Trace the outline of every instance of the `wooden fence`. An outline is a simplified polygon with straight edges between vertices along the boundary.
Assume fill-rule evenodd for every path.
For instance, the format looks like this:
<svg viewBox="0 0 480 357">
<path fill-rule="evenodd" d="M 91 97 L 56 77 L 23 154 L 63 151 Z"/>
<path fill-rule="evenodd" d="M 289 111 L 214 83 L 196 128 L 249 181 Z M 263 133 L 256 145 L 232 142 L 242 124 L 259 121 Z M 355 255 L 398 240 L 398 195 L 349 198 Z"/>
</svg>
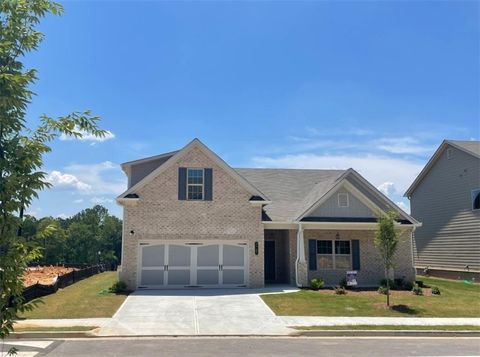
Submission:
<svg viewBox="0 0 480 357">
<path fill-rule="evenodd" d="M 86 278 L 99 273 L 105 271 L 105 267 L 102 263 L 98 265 L 91 266 L 78 270 L 74 270 L 69 273 L 61 275 L 56 278 L 55 282 L 49 285 L 45 285 L 37 283 L 28 287 L 23 290 L 23 295 L 25 302 L 27 302 L 40 297 L 54 293 L 60 288 L 66 287 Z"/>
</svg>

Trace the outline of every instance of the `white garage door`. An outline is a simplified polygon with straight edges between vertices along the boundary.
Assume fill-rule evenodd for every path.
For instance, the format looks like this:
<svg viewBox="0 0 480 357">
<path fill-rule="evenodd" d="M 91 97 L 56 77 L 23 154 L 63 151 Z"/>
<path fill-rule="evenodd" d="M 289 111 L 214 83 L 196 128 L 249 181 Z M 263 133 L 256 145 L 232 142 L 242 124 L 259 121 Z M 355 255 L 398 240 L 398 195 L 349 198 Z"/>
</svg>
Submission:
<svg viewBox="0 0 480 357">
<path fill-rule="evenodd" d="M 246 287 L 247 271 L 247 243 L 209 243 L 205 242 L 199 243 L 163 243 L 162 244 L 152 243 L 140 243 L 140 249 L 139 288 L 171 288 L 194 287 Z"/>
</svg>

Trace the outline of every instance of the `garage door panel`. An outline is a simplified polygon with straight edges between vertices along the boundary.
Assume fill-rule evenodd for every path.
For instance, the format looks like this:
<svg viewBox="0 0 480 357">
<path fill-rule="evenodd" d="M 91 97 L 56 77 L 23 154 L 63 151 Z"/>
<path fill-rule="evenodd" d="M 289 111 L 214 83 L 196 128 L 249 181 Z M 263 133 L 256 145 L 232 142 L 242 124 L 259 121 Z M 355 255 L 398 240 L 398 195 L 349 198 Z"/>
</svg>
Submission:
<svg viewBox="0 0 480 357">
<path fill-rule="evenodd" d="M 191 266 L 191 246 L 173 245 L 168 245 L 168 266 Z"/>
<path fill-rule="evenodd" d="M 197 285 L 218 285 L 219 283 L 219 272 L 218 267 L 215 271 L 214 269 L 208 270 L 198 270 L 197 273 Z"/>
<path fill-rule="evenodd" d="M 223 265 L 226 266 L 244 266 L 244 252 L 245 250 L 243 246 L 225 245 L 223 247 Z"/>
<path fill-rule="evenodd" d="M 243 285 L 245 283 L 244 279 L 245 271 L 242 269 L 224 269 L 223 272 L 223 284 L 239 285 Z"/>
<path fill-rule="evenodd" d="M 139 269 L 139 285 L 143 287 L 163 288 L 181 288 L 194 285 L 209 287 L 225 287 L 246 286 L 246 262 L 247 246 L 243 243 L 222 243 L 198 242 L 194 244 L 188 243 L 172 243 L 158 244 L 140 243 L 141 263 Z"/>
<path fill-rule="evenodd" d="M 142 267 L 164 266 L 165 262 L 165 245 L 154 245 L 150 246 L 142 246 Z"/>
<path fill-rule="evenodd" d="M 199 267 L 212 266 L 219 266 L 219 257 L 220 245 L 216 244 L 214 245 L 199 246 L 197 249 L 197 264 Z"/>
<path fill-rule="evenodd" d="M 168 273 L 168 285 L 184 285 L 182 286 L 190 285 L 190 270 L 169 270 Z"/>
<path fill-rule="evenodd" d="M 156 286 L 160 286 L 164 284 L 164 274 L 163 270 L 143 270 L 141 274 L 141 285 L 142 285 L 149 286 L 147 285 Z"/>
</svg>

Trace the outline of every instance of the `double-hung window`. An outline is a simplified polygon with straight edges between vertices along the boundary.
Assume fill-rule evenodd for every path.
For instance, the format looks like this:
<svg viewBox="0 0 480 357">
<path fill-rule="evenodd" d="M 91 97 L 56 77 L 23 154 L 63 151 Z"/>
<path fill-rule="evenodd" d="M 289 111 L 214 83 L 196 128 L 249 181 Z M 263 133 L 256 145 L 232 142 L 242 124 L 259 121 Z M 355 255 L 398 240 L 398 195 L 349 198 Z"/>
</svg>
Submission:
<svg viewBox="0 0 480 357">
<path fill-rule="evenodd" d="M 336 269 L 347 270 L 351 269 L 352 264 L 351 261 L 351 241 L 347 240 L 317 240 L 317 263 L 318 269 Z"/>
<path fill-rule="evenodd" d="M 187 168 L 187 200 L 204 200 L 204 170 L 196 168 Z"/>
</svg>

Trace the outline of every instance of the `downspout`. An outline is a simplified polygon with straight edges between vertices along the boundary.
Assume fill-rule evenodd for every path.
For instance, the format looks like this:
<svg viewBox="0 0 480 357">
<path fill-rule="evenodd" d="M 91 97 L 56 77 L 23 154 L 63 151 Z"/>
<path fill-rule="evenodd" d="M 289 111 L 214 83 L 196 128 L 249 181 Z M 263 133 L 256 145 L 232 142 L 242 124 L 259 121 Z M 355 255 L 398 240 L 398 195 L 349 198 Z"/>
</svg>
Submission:
<svg viewBox="0 0 480 357">
<path fill-rule="evenodd" d="M 302 285 L 299 280 L 298 269 L 299 264 L 301 263 L 305 263 L 305 258 L 303 234 L 303 228 L 301 223 L 298 223 L 297 238 L 297 255 L 295 263 L 295 274 L 296 286 L 298 287 L 302 287 Z"/>
<path fill-rule="evenodd" d="M 413 247 L 414 241 L 414 233 L 417 227 L 418 226 L 414 225 L 412 230 L 411 233 L 411 238 L 410 236 L 411 244 L 411 256 L 412 266 L 414 270 L 414 276 L 416 277 L 417 270 L 416 269 L 414 261 L 414 251 Z"/>
</svg>

